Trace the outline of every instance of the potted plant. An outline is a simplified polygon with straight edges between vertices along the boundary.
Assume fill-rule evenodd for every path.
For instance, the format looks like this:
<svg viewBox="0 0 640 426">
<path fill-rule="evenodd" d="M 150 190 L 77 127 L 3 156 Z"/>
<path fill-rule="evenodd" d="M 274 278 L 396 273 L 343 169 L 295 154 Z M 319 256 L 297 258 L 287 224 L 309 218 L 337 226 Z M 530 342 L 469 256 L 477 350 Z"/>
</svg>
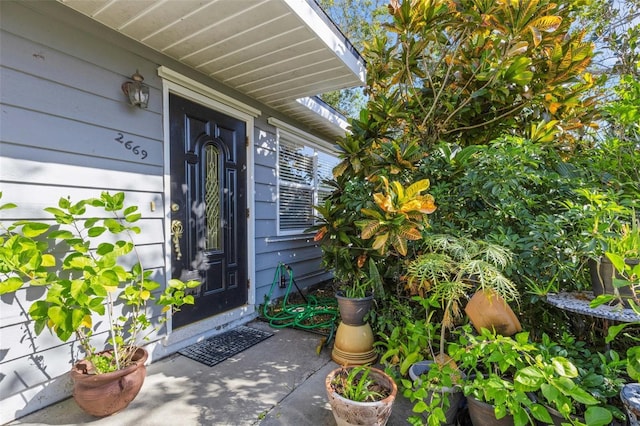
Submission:
<svg viewBox="0 0 640 426">
<path fill-rule="evenodd" d="M 373 289 L 381 285 L 375 262 L 370 258 L 368 264 L 368 277 L 363 271 L 362 276 L 353 278 L 349 285 L 343 285 L 337 290 L 335 295 L 337 300 L 340 317 L 343 323 L 354 326 L 360 326 L 364 324 L 366 316 L 372 306 L 374 295 Z"/>
<path fill-rule="evenodd" d="M 462 303 L 472 293 L 471 303 L 489 302 L 486 306 L 478 307 L 466 305 L 465 310 L 477 331 L 484 327 L 496 329 L 500 334 L 509 335 L 521 330 L 520 323 L 507 304 L 508 301 L 519 300 L 519 294 L 515 284 L 502 274 L 502 270 L 508 266 L 511 261 L 512 254 L 501 246 L 483 241 L 443 234 L 426 235 L 422 241 L 424 253 L 408 263 L 406 276 L 408 289 L 415 294 L 422 294 L 429 298 L 431 304 L 442 310 L 442 321 L 440 345 L 440 353 L 444 353 L 445 332 L 453 326 L 462 313 Z"/>
<path fill-rule="evenodd" d="M 428 224 L 427 215 L 433 213 L 436 208 L 433 196 L 422 193 L 429 188 L 430 182 L 425 179 L 405 185 L 399 181 L 390 181 L 384 176 L 372 176 L 367 183 L 373 187 L 373 197 L 367 192 L 368 199 L 364 203 L 355 205 L 349 204 L 354 196 L 351 192 L 344 194 L 336 191 L 321 205 L 316 206 L 318 224 L 309 230 L 316 232 L 314 240 L 322 243 L 324 265 L 333 270 L 336 279 L 344 296 L 360 298 L 373 291 L 384 294 L 383 279 L 377 264 L 383 264 L 386 257 L 400 258 L 408 255 L 408 241 L 419 241 L 422 237 L 421 232 Z M 349 221 L 353 214 L 355 209 L 363 218 L 359 220 Z"/>
<path fill-rule="evenodd" d="M 562 393 L 551 393 L 547 399 L 542 392 L 543 387 L 535 393 L 534 399 L 545 405 L 555 424 L 559 425 L 563 422 L 571 421 L 592 424 L 610 424 L 614 418 L 624 423 L 624 415 L 618 407 L 617 399 L 620 391 L 627 379 L 624 372 L 625 362 L 615 350 L 608 350 L 602 353 L 592 351 L 584 341 L 580 341 L 568 333 L 564 333 L 557 343 L 544 333 L 540 340 L 535 343 L 539 359 L 543 365 L 552 365 L 556 357 L 566 358 L 570 362 L 569 369 L 574 369 L 571 380 L 579 387 L 597 400 L 597 404 L 592 404 L 593 400 L 588 400 L 586 404 L 576 398 L 572 398 Z"/>
<path fill-rule="evenodd" d="M 390 415 L 397 392 L 397 386 L 391 377 L 382 370 L 367 366 L 357 366 L 355 367 L 339 367 L 330 372 L 326 377 L 325 384 L 329 401 L 336 423 L 340 426 L 353 425 L 382 426 L 386 424 Z"/>
<path fill-rule="evenodd" d="M 371 182 L 378 184 L 379 192 L 374 192 L 372 202 L 358 209 L 364 218 L 355 222 L 355 228 L 344 221 L 346 206 L 340 202 L 340 194 L 335 193 L 321 206 L 315 208 L 320 213 L 319 224 L 311 229 L 316 231 L 315 241 L 323 241 L 323 260 L 327 266 L 333 266 L 334 275 L 343 288 L 337 296 L 342 320 L 337 330 L 332 357 L 337 363 L 352 365 L 373 362 L 377 357 L 373 348 L 373 334 L 368 323 L 362 324 L 360 318 L 353 319 L 343 316 L 343 303 L 357 303 L 356 311 L 363 312 L 361 305 L 366 306 L 374 291 L 384 296 L 383 278 L 380 273 L 377 262 L 384 263 L 384 258 L 388 256 L 406 257 L 408 250 L 408 242 L 420 240 L 422 236 L 421 232 L 427 222 L 427 215 L 435 211 L 434 199 L 430 194 L 421 194 L 429 188 L 429 180 L 422 180 L 412 183 L 406 187 L 399 181 L 390 181 L 384 176 L 372 177 Z M 348 235 L 358 228 L 360 235 Z"/>
<path fill-rule="evenodd" d="M 124 193 L 111 194 L 105 191 L 99 197 L 73 202 L 67 198 L 61 198 L 57 206 L 45 208 L 54 221 L 19 221 L 2 229 L 0 259 L 0 294 L 14 292 L 25 286 L 42 289 L 41 297 L 32 301 L 28 311 L 38 335 L 46 328 L 64 342 L 75 336 L 84 353 L 84 359 L 73 363 L 71 374 L 74 384 L 74 398 L 85 411 L 96 416 L 105 416 L 124 409 L 139 391 L 145 376 L 144 363 L 148 355 L 142 345 L 148 337 L 167 318 L 163 316 L 153 325 L 152 302 L 162 307 L 162 313 L 193 302 L 193 296 L 185 295 L 185 290 L 200 285 L 197 281 L 183 282 L 172 278 L 162 292 L 158 282 L 151 280 L 152 271 L 144 269 L 132 237 L 141 231 L 135 224 L 141 217 L 136 206 L 126 206 Z M 0 209 L 15 208 L 14 203 L 3 204 Z"/>
<path fill-rule="evenodd" d="M 485 316 L 490 312 L 499 312 L 491 323 L 480 321 L 482 317 L 474 316 L 472 320 L 476 328 L 489 327 L 505 334 L 520 330 L 520 323 L 510 309 L 504 314 L 508 306 L 504 300 L 517 300 L 518 294 L 514 284 L 502 274 L 501 269 L 507 266 L 512 258 L 509 251 L 497 245 L 450 235 L 433 234 L 425 236 L 421 242 L 422 254 L 408 262 L 406 274 L 407 287 L 427 310 L 427 321 L 431 322 L 437 316 L 441 322 L 432 329 L 439 329 L 440 337 L 432 340 L 440 343 L 438 352 L 431 349 L 430 361 L 416 362 L 412 369 L 420 369 L 424 375 L 419 382 L 406 383 L 407 394 L 416 404 L 413 411 L 428 414 L 426 419 L 429 424 L 455 424 L 462 393 L 459 383 L 463 375 L 446 352 L 447 332 L 453 328 L 462 316 L 463 303 L 471 293 L 481 294 L 481 300 L 492 300 L 491 310 L 484 306 L 479 312 Z"/>
<path fill-rule="evenodd" d="M 465 399 L 462 389 L 463 380 L 465 376 L 451 359 L 446 357 L 447 362 L 441 359 L 420 361 L 413 364 L 409 370 L 410 382 L 403 378 L 402 385 L 405 390 L 404 395 L 414 402 L 413 412 L 417 415 L 409 419 L 415 424 L 423 424 L 425 419 L 419 416 L 426 415 L 426 424 L 433 426 L 457 426 L 460 410 L 465 404 Z"/>
<path fill-rule="evenodd" d="M 413 409 L 414 415 L 408 420 L 413 424 L 423 424 L 425 421 L 430 424 L 455 424 L 459 409 L 464 399 L 458 383 L 461 373 L 454 365 L 434 355 L 440 339 L 439 323 L 433 320 L 435 310 L 430 310 L 429 300 L 415 295 L 411 301 L 416 302 L 423 309 L 406 313 L 392 329 L 390 333 L 377 332 L 381 339 L 375 344 L 383 350 L 380 360 L 398 380 L 403 395 L 415 404 Z M 426 311 L 425 318 L 418 317 Z M 434 358 L 440 362 L 435 364 Z"/>
<path fill-rule="evenodd" d="M 543 348 L 550 343 L 538 343 L 529 341 L 529 332 L 521 332 L 512 337 L 499 335 L 483 328 L 481 335 L 474 335 L 467 325 L 459 334 L 458 340 L 449 344 L 449 354 L 467 374 L 463 387 L 468 403 L 470 417 L 474 425 L 521 425 L 541 423 L 554 425 L 554 420 L 549 413 L 552 408 L 557 410 L 563 422 L 578 424 L 580 420 L 574 416 L 574 407 L 581 406 L 585 407 L 583 415 L 587 425 L 609 425 L 613 418 L 611 412 L 586 390 L 579 380 L 580 372 L 571 359 Z"/>
<path fill-rule="evenodd" d="M 615 296 L 619 296 L 622 302 L 632 300 L 637 306 L 640 302 L 638 295 L 640 292 L 640 219 L 636 218 L 634 210 L 631 225 L 627 224 L 623 224 L 621 230 L 620 235 L 607 239 L 607 249 L 605 253 L 606 263 L 602 261 L 598 278 L 602 284 L 603 288 L 601 292 L 595 292 L 597 297 L 600 294 L 609 295 L 609 299 L 614 299 L 611 295 Z"/>
<path fill-rule="evenodd" d="M 576 189 L 576 194 L 587 202 L 577 202 L 567 201 L 565 205 L 578 214 L 576 219 L 582 232 L 587 238 L 584 244 L 588 254 L 587 262 L 591 286 L 595 296 L 621 294 L 626 297 L 632 296 L 631 289 L 625 286 L 615 287 L 613 281 L 621 278 L 606 252 L 614 253 L 623 257 L 633 266 L 640 261 L 640 231 L 638 227 L 638 219 L 635 209 L 618 203 L 616 196 L 609 192 L 602 193 L 583 188 Z"/>
<path fill-rule="evenodd" d="M 591 306 L 595 307 L 603 303 L 608 303 L 614 298 L 640 316 L 640 264 L 638 260 L 640 256 L 640 235 L 638 231 L 638 222 L 636 221 L 632 231 L 624 236 L 619 243 L 610 245 L 606 255 L 615 269 L 616 274 L 612 280 L 615 289 L 627 289 L 627 297 L 623 296 L 623 291 L 613 295 L 602 294 L 592 301 Z M 640 363 L 640 345 L 636 344 L 627 348 L 626 369 L 627 374 L 633 382 L 625 384 L 620 391 L 620 397 L 632 425 L 640 416 Z M 638 321 L 609 326 L 605 342 L 609 344 L 628 327 L 640 325 Z M 634 342 L 640 342 L 640 338 L 631 333 L 624 333 Z"/>
</svg>

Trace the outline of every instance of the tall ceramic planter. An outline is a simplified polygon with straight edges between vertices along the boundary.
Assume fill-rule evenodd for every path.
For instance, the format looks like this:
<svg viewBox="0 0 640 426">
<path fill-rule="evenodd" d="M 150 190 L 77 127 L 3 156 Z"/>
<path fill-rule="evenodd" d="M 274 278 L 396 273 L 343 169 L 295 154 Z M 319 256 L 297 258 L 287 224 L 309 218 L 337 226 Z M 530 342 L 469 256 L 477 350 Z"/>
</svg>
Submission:
<svg viewBox="0 0 640 426">
<path fill-rule="evenodd" d="M 103 417 L 116 413 L 126 408 L 139 392 L 146 376 L 146 368 L 144 364 L 148 357 L 148 352 L 142 348 L 138 348 L 133 358 L 133 364 L 120 370 L 103 374 L 87 374 L 92 368 L 90 361 L 83 360 L 74 365 L 70 373 L 74 384 L 73 396 L 78 405 L 86 412 L 94 416 Z"/>
<path fill-rule="evenodd" d="M 381 370 L 376 368 L 370 367 L 369 377 L 382 386 L 388 389 L 390 392 L 389 396 L 379 401 L 371 402 L 358 402 L 347 399 L 335 392 L 332 385 L 333 379 L 343 368 L 339 368 L 335 369 L 328 374 L 325 382 L 326 390 L 331 408 L 335 419 L 338 426 L 354 426 L 358 425 L 377 426 L 384 426 L 388 421 L 397 392 L 397 387 L 392 378 Z"/>
<path fill-rule="evenodd" d="M 429 404 L 431 400 L 433 391 L 441 393 L 443 399 L 446 398 L 449 400 L 449 406 L 445 413 L 446 423 L 440 423 L 444 426 L 455 426 L 457 423 L 457 418 L 461 407 L 463 406 L 465 398 L 461 388 L 459 386 L 449 387 L 442 386 L 438 387 L 433 386 L 433 390 L 427 392 L 427 399 L 426 403 Z M 409 370 L 409 375 L 413 382 L 420 380 L 420 375 L 427 374 L 433 364 L 433 361 L 428 360 L 418 362 L 412 365 Z"/>
<path fill-rule="evenodd" d="M 345 297 L 343 292 L 336 293 L 341 320 L 336 332 L 332 354 L 332 359 L 337 363 L 341 365 L 363 365 L 373 363 L 377 358 L 376 350 L 373 347 L 374 339 L 373 332 L 370 325 L 363 319 L 369 311 L 373 301 L 373 295 L 370 291 L 364 298 L 353 298 Z"/>
</svg>

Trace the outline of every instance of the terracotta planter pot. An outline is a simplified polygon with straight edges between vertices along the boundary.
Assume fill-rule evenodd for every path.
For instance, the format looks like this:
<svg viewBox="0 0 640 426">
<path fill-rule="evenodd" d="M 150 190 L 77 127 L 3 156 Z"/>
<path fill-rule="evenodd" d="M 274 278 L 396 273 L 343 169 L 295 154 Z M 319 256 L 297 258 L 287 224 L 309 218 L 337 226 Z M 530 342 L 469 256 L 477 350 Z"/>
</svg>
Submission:
<svg viewBox="0 0 640 426">
<path fill-rule="evenodd" d="M 109 373 L 101 374 L 85 374 L 91 365 L 90 361 L 84 360 L 77 363 L 71 370 L 71 377 L 74 383 L 73 397 L 77 403 L 85 412 L 98 417 L 104 417 L 118 412 L 126 408 L 137 395 L 146 377 L 146 368 L 144 364 L 148 357 L 148 352 L 142 348 L 138 348 L 133 358 L 133 364 L 123 369 Z"/>
<path fill-rule="evenodd" d="M 467 404 L 470 418 L 474 426 L 514 426 L 514 419 L 512 416 L 508 415 L 498 420 L 495 416 L 494 406 L 478 400 L 471 396 L 467 396 Z"/>
<path fill-rule="evenodd" d="M 493 329 L 498 334 L 505 336 L 510 336 L 522 330 L 520 322 L 510 307 L 501 296 L 490 290 L 478 290 L 465 307 L 465 312 L 478 333 L 482 328 Z"/>
<path fill-rule="evenodd" d="M 325 384 L 328 397 L 334 417 L 338 426 L 364 425 L 371 426 L 384 426 L 388 421 L 397 392 L 397 387 L 393 379 L 381 370 L 374 368 L 370 369 L 369 377 L 390 390 L 390 394 L 382 400 L 373 402 L 358 402 L 347 399 L 336 393 L 333 389 L 332 382 L 334 378 L 343 368 L 337 368 L 330 372 L 326 378 Z"/>
<path fill-rule="evenodd" d="M 451 387 L 436 387 L 434 386 L 432 391 L 427 391 L 427 397 L 425 403 L 430 404 L 433 392 L 437 392 L 441 393 L 443 399 L 448 397 L 449 403 L 449 408 L 445 411 L 446 423 L 441 423 L 441 425 L 448 426 L 453 426 L 457 425 L 457 419 L 461 408 L 464 404 L 465 398 L 461 388 L 459 386 Z M 422 374 L 427 374 L 433 364 L 433 361 L 428 360 L 418 362 L 412 365 L 409 370 L 409 375 L 413 382 L 419 381 Z"/>
<path fill-rule="evenodd" d="M 351 298 L 345 297 L 343 291 L 337 291 L 336 297 L 342 322 L 348 325 L 355 326 L 363 325 L 365 316 L 370 310 L 373 300 L 373 294 L 369 292 L 364 298 Z"/>
</svg>

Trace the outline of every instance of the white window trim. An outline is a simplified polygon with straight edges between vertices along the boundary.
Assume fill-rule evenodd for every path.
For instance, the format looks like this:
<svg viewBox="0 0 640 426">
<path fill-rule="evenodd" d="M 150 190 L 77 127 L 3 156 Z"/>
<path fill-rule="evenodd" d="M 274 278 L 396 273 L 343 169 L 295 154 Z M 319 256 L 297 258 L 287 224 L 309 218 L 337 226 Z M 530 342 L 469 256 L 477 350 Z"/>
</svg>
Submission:
<svg viewBox="0 0 640 426">
<path fill-rule="evenodd" d="M 286 230 L 281 230 L 280 225 L 280 157 L 280 144 L 281 136 L 286 139 L 294 143 L 314 149 L 314 151 L 320 151 L 337 156 L 338 153 L 333 144 L 299 129 L 273 117 L 269 117 L 267 122 L 276 127 L 276 171 L 277 193 L 278 195 L 276 205 L 276 226 L 277 236 L 308 235 L 310 233 L 305 233 L 304 229 Z M 313 196 L 312 205 L 317 205 L 317 199 L 319 183 L 314 176 L 314 181 L 311 185 Z M 314 155 L 314 172 L 317 168 L 317 152 Z M 306 187 L 306 185 L 301 185 L 301 187 Z"/>
</svg>

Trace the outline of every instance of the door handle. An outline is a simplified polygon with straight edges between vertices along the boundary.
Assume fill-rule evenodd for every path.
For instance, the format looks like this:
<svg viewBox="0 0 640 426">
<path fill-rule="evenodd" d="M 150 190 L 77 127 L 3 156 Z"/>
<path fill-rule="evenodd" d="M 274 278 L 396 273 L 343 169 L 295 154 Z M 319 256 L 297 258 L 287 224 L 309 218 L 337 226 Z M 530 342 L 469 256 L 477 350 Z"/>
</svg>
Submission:
<svg viewBox="0 0 640 426">
<path fill-rule="evenodd" d="M 176 254 L 176 259 L 179 260 L 181 259 L 182 255 L 180 247 L 180 240 L 184 232 L 182 222 L 179 220 L 172 220 L 171 224 L 171 228 L 172 240 L 174 246 L 174 250 Z"/>
</svg>

